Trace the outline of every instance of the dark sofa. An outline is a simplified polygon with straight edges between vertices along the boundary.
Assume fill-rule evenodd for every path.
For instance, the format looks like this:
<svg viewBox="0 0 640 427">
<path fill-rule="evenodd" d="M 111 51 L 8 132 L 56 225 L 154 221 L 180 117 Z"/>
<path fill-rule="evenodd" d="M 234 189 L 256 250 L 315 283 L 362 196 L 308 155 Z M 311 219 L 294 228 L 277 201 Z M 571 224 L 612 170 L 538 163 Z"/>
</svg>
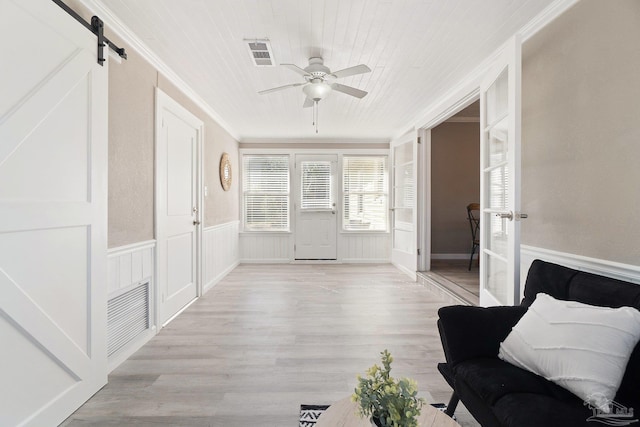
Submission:
<svg viewBox="0 0 640 427">
<path fill-rule="evenodd" d="M 447 363 L 440 363 L 438 368 L 455 392 L 449 405 L 454 409 L 459 398 L 479 423 L 484 427 L 508 426 L 513 427 L 591 426 L 604 425 L 597 422 L 586 422 L 593 412 L 582 400 L 563 388 L 539 376 L 511 365 L 498 358 L 499 346 L 541 291 L 557 299 L 578 301 L 587 304 L 610 307 L 630 306 L 640 310 L 640 285 L 583 272 L 536 259 L 530 267 L 525 285 L 524 298 L 519 306 L 486 308 L 465 306 L 453 306 L 440 308 L 438 326 Z M 640 343 L 633 351 L 615 401 L 629 408 L 634 408 L 640 416 Z"/>
</svg>

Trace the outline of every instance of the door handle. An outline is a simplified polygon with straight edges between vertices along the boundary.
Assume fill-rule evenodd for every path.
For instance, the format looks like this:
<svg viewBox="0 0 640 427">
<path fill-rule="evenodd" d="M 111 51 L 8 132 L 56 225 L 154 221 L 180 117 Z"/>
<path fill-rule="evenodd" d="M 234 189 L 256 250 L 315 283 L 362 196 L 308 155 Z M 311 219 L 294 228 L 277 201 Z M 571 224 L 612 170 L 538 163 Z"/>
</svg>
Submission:
<svg viewBox="0 0 640 427">
<path fill-rule="evenodd" d="M 499 218 L 513 220 L 515 216 L 516 221 L 528 218 L 528 214 L 524 213 L 516 212 L 514 216 L 514 212 L 509 212 L 507 213 L 496 213 L 496 216 L 501 217 Z"/>
<path fill-rule="evenodd" d="M 513 220 L 513 212 L 510 212 L 506 213 L 496 213 L 496 216 L 501 217 L 499 218 L 503 219 Z"/>
<path fill-rule="evenodd" d="M 196 220 L 194 220 L 193 223 L 194 226 L 196 226 L 200 224 L 200 221 Z"/>
</svg>

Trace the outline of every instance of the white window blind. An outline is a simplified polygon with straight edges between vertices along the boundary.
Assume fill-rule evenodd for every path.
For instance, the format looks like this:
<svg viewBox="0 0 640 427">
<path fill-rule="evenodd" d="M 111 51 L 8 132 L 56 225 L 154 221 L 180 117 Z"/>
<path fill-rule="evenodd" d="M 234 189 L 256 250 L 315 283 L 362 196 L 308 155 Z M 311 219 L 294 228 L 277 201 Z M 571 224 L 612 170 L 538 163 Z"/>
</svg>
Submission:
<svg viewBox="0 0 640 427">
<path fill-rule="evenodd" d="M 381 231 L 388 231 L 388 181 L 387 160 L 386 156 L 374 156 L 366 157 L 344 156 L 343 161 L 343 191 L 344 199 L 343 214 L 343 229 L 354 231 L 362 230 Z"/>
<path fill-rule="evenodd" d="M 245 155 L 243 159 L 243 217 L 245 230 L 264 231 L 289 231 L 289 206 L 290 202 L 289 161 L 289 156 L 263 156 Z"/>
<path fill-rule="evenodd" d="M 302 171 L 301 188 L 301 209 L 311 210 L 320 209 L 332 209 L 333 202 L 332 197 L 331 161 L 303 161 L 301 164 Z"/>
</svg>

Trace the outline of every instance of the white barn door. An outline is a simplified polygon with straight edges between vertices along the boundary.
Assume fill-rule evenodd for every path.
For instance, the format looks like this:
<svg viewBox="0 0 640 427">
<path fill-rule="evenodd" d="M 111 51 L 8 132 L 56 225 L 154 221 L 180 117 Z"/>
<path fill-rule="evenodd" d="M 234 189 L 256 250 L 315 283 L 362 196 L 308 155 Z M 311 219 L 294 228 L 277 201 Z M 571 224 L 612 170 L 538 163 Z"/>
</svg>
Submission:
<svg viewBox="0 0 640 427">
<path fill-rule="evenodd" d="M 96 58 L 97 38 L 49 0 L 0 0 L 0 34 L 2 58 L 0 65 L 0 385 L 0 426 L 34 426 L 57 425 L 107 382 L 106 330 L 107 127 L 107 66 L 98 66 Z"/>
</svg>

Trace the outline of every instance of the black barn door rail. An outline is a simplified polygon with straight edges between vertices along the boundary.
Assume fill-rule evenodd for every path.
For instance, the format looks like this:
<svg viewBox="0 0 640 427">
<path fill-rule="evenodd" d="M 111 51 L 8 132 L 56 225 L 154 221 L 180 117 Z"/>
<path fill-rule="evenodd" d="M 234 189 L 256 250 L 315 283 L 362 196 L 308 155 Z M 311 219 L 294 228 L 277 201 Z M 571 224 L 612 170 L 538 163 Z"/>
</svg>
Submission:
<svg viewBox="0 0 640 427">
<path fill-rule="evenodd" d="M 61 0 L 51 0 L 64 10 L 77 21 L 97 36 L 97 62 L 102 66 L 105 60 L 104 53 L 104 47 L 107 46 L 114 50 L 122 59 L 127 59 L 127 55 L 124 48 L 120 48 L 104 36 L 104 23 L 99 17 L 93 16 L 90 24 L 85 20 Z"/>
</svg>

